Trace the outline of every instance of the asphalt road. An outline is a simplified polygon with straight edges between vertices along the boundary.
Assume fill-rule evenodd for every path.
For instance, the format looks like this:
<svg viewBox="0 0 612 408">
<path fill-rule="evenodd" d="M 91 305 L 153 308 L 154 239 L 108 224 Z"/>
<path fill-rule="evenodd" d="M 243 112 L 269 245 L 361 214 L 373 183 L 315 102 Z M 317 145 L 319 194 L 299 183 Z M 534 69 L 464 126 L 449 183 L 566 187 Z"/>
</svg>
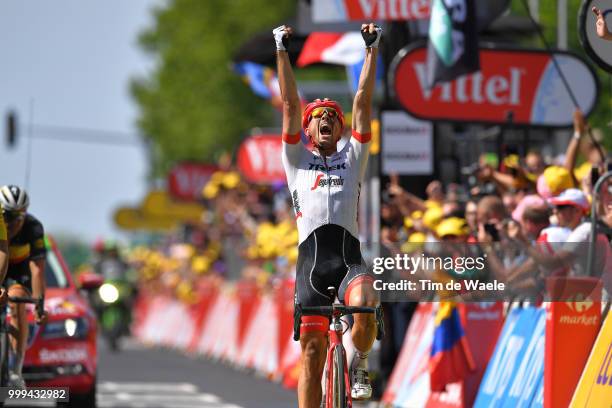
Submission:
<svg viewBox="0 0 612 408">
<path fill-rule="evenodd" d="M 101 351 L 99 363 L 99 381 L 98 404 L 100 408 L 109 407 L 142 408 L 206 408 L 210 407 L 229 408 L 249 407 L 258 408 L 283 408 L 296 406 L 294 393 L 265 379 L 256 377 L 249 373 L 241 372 L 225 365 L 198 358 L 190 358 L 180 353 L 161 349 L 147 349 L 131 341 L 121 353 L 112 353 L 106 350 Z"/>
<path fill-rule="evenodd" d="M 286 408 L 297 406 L 295 391 L 285 389 L 280 385 L 228 366 L 199 358 L 192 358 L 178 352 L 157 348 L 147 348 L 128 339 L 123 350 L 117 353 L 110 352 L 103 343 L 99 341 L 99 370 L 97 403 L 99 408 Z M 22 404 L 6 404 L 12 407 L 52 407 L 54 403 L 29 401 Z M 361 404 L 354 406 L 366 407 L 369 405 Z"/>
</svg>

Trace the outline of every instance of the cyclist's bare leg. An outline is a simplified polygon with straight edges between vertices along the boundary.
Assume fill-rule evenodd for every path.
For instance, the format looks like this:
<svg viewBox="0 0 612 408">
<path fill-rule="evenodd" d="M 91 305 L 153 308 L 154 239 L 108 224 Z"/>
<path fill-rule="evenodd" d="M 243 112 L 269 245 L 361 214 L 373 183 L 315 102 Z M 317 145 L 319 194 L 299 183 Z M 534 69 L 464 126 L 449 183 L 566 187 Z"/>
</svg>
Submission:
<svg viewBox="0 0 612 408">
<path fill-rule="evenodd" d="M 376 336 L 376 329 L 375 316 L 372 314 L 354 314 L 354 322 L 351 334 L 355 349 L 355 353 L 350 364 L 351 376 L 351 395 L 354 400 L 363 400 L 368 399 L 372 396 L 372 391 L 367 370 L 367 358 Z M 373 307 L 377 305 L 377 297 L 373 289 L 371 280 L 366 277 L 360 279 L 358 278 L 350 284 L 345 295 L 345 302 L 352 306 L 362 306 Z"/>
<path fill-rule="evenodd" d="M 298 396 L 299 408 L 319 408 L 322 396 L 321 381 L 324 368 L 327 348 L 327 333 L 319 331 L 301 333 L 300 337 L 300 341 L 302 352 L 302 361 L 300 374 L 298 382 Z"/>
<path fill-rule="evenodd" d="M 374 314 L 361 314 L 354 314 L 354 323 L 351 334 L 353 343 L 356 349 L 363 353 L 367 353 L 371 348 L 376 337 L 376 322 Z M 373 288 L 370 280 L 362 280 L 362 281 L 350 286 L 345 297 L 349 299 L 345 299 L 350 306 L 360 306 L 375 307 L 378 303 L 378 296 Z"/>
<path fill-rule="evenodd" d="M 24 304 L 9 303 L 10 307 L 11 333 L 15 334 L 10 339 L 12 348 L 15 352 L 16 361 L 15 372 L 20 375 L 22 369 L 28 335 L 28 331 L 27 316 Z M 26 288 L 20 285 L 14 285 L 9 288 L 9 297 L 28 297 L 30 295 Z"/>
</svg>

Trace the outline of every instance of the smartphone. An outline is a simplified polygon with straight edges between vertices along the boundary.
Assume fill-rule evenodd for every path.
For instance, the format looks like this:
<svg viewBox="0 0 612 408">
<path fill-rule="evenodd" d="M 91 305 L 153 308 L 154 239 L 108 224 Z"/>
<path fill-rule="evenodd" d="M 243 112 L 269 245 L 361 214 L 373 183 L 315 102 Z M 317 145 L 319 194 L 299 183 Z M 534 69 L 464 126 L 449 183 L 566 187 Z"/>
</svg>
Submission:
<svg viewBox="0 0 612 408">
<path fill-rule="evenodd" d="M 500 240 L 499 233 L 497 229 L 494 224 L 486 223 L 488 224 L 484 224 L 484 228 L 487 234 L 489 234 L 494 242 L 498 242 Z"/>
<path fill-rule="evenodd" d="M 591 175 L 590 173 L 591 179 L 591 188 L 593 189 L 599 178 L 599 169 L 595 166 L 594 165 L 591 169 Z"/>
</svg>

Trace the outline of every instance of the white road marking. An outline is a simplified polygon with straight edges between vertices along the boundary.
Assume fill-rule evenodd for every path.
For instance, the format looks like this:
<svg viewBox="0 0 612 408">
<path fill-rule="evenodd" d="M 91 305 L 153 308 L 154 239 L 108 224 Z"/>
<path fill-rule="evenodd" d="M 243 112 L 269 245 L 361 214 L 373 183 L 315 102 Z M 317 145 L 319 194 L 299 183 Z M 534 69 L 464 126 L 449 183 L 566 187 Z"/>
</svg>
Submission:
<svg viewBox="0 0 612 408">
<path fill-rule="evenodd" d="M 128 382 L 124 383 L 112 382 L 102 382 L 98 384 L 97 404 L 99 408 L 244 408 L 237 405 L 223 402 L 217 395 L 199 392 L 195 384 L 185 383 Z M 51 401 L 44 401 L 24 399 L 17 401 L 7 401 L 6 407 L 55 407 L 55 403 Z"/>
<path fill-rule="evenodd" d="M 103 382 L 98 384 L 98 396 L 97 400 L 99 408 L 205 408 L 244 408 L 237 405 L 226 403 L 219 397 L 213 394 L 200 392 L 195 384 L 185 383 L 128 382 L 124 383 L 114 382 Z"/>
<path fill-rule="evenodd" d="M 131 382 L 127 383 L 109 382 L 103 382 L 98 384 L 98 391 L 107 392 L 151 392 L 164 393 L 168 392 L 187 393 L 195 393 L 198 391 L 198 387 L 193 384 L 187 383 L 169 383 L 147 382 Z"/>
</svg>

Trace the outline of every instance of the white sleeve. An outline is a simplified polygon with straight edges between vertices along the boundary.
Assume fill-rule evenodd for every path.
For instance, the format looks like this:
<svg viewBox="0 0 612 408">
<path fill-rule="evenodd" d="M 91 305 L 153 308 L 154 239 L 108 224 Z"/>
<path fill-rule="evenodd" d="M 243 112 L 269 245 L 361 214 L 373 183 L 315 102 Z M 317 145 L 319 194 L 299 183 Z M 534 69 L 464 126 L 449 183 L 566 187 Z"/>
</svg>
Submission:
<svg viewBox="0 0 612 408">
<path fill-rule="evenodd" d="M 358 133 L 354 128 L 352 131 L 352 135 L 349 142 L 352 146 L 353 158 L 354 162 L 358 163 L 359 169 L 359 179 L 363 180 L 367 166 L 367 163 L 369 155 L 369 151 L 371 139 L 371 132 L 363 134 Z"/>
<path fill-rule="evenodd" d="M 296 174 L 303 154 L 306 150 L 301 142 L 300 134 L 299 133 L 295 135 L 287 135 L 283 134 L 282 139 L 282 162 L 287 178 L 288 185 L 291 186 L 296 177 Z"/>
</svg>

